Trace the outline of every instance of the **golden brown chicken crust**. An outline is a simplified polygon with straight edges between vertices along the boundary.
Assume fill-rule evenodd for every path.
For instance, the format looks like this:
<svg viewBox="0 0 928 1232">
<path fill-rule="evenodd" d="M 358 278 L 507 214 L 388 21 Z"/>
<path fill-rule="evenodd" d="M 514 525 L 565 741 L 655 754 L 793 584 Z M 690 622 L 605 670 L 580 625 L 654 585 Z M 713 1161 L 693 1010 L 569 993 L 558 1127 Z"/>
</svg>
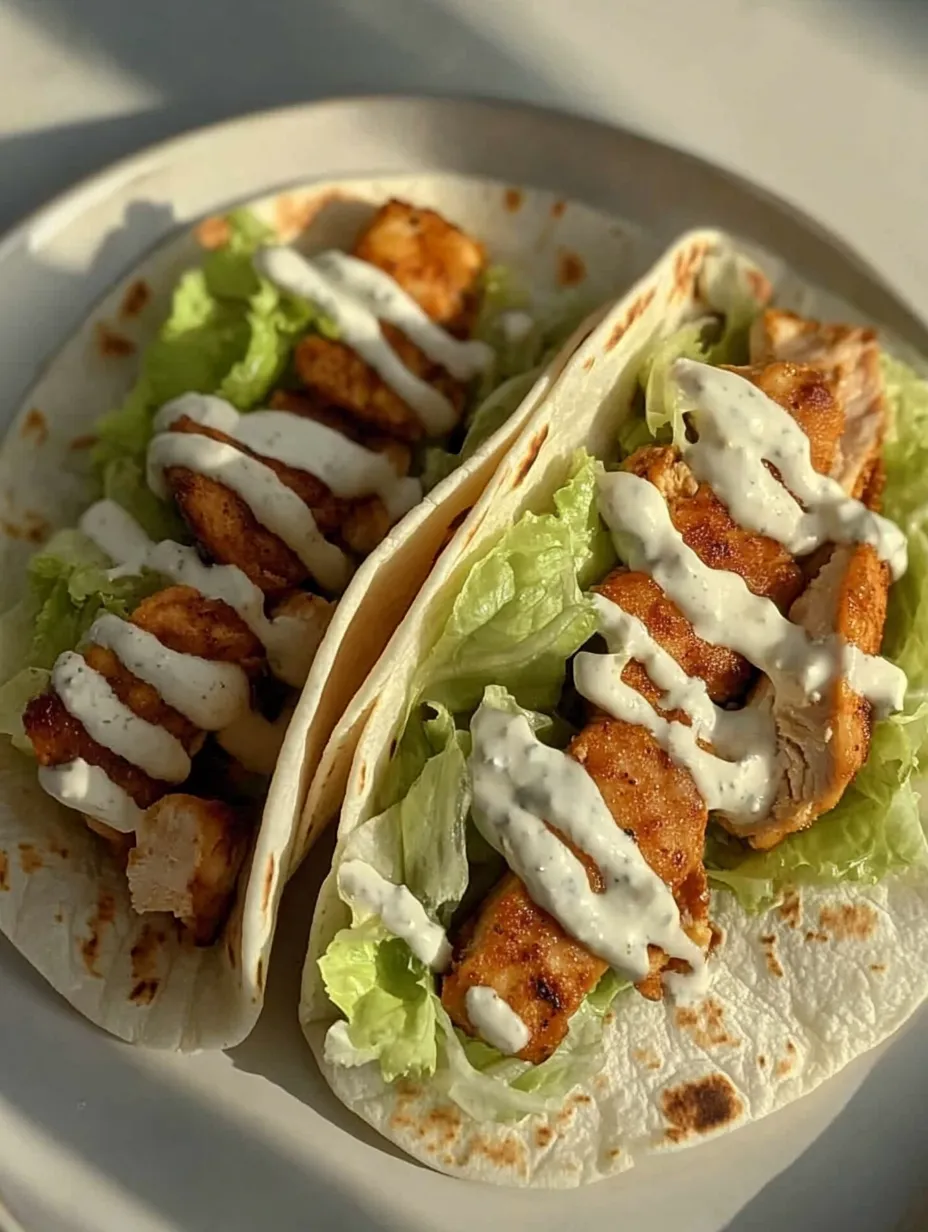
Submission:
<svg viewBox="0 0 928 1232">
<path fill-rule="evenodd" d="M 140 808 L 146 808 L 171 789 L 171 784 L 152 778 L 139 768 L 100 745 L 88 734 L 82 724 L 70 715 L 56 693 L 48 691 L 30 700 L 23 714 L 23 724 L 41 766 L 56 766 L 80 758 L 102 769 L 113 782 L 126 791 Z"/>
<path fill-rule="evenodd" d="M 425 431 L 420 417 L 379 375 L 369 364 L 343 343 L 316 335 L 309 335 L 298 344 L 295 353 L 295 366 L 300 379 L 310 390 L 370 427 L 408 442 L 414 442 L 423 438 Z M 385 338 L 407 369 L 446 396 L 458 415 L 462 412 L 466 390 L 394 327 L 384 323 L 381 327 Z"/>
<path fill-rule="evenodd" d="M 751 667 L 743 657 L 728 648 L 716 646 L 697 637 L 689 621 L 649 575 L 619 568 L 594 589 L 643 623 L 661 646 L 671 654 L 689 675 L 703 680 L 713 701 L 720 703 L 737 698 L 745 692 L 753 674 Z M 623 680 L 645 696 L 653 706 L 660 698 L 660 693 L 639 664 L 631 662 L 623 673 Z"/>
<path fill-rule="evenodd" d="M 647 446 L 635 452 L 623 464 L 623 468 L 651 482 L 665 498 L 672 522 L 687 544 L 707 567 L 731 571 L 741 576 L 752 592 L 769 598 L 784 611 L 803 588 L 803 575 L 799 565 L 782 546 L 773 540 L 743 528 L 733 521 L 728 511 L 708 485 L 698 483 L 675 449 L 668 446 Z"/>
<path fill-rule="evenodd" d="M 301 560 L 274 534 L 263 527 L 240 497 L 218 481 L 185 468 L 174 467 L 166 469 L 166 478 L 177 506 L 195 539 L 206 548 L 211 559 L 221 564 L 237 565 L 247 577 L 267 595 L 278 596 L 301 586 L 309 580 L 309 572 Z"/>
<path fill-rule="evenodd" d="M 147 811 L 137 830 L 136 844 L 128 856 L 127 874 L 133 906 L 138 913 L 165 911 L 172 913 L 190 930 L 197 945 L 213 944 L 231 907 L 238 876 L 248 850 L 249 828 L 239 811 L 222 802 L 179 793 L 166 795 Z"/>
<path fill-rule="evenodd" d="M 443 979 L 441 999 L 453 1022 L 472 1033 L 466 1007 L 466 996 L 470 986 L 491 986 L 523 1019 L 530 1032 L 530 1041 L 519 1057 L 536 1064 L 548 1058 L 565 1036 L 570 1018 L 606 969 L 606 964 L 593 956 L 564 932 L 558 922 L 533 902 L 523 884 L 510 872 L 496 887 L 456 944 L 453 970 Z"/>
<path fill-rule="evenodd" d="M 809 439 L 812 465 L 820 474 L 830 474 L 839 454 L 845 419 L 843 407 L 835 395 L 833 381 L 821 371 L 809 366 L 786 362 L 774 362 L 730 369 L 747 379 L 790 414 Z"/>
<path fill-rule="evenodd" d="M 380 207 L 356 244 L 355 255 L 385 271 L 416 300 L 429 316 L 451 332 L 464 335 L 472 328 L 479 302 L 479 280 L 486 263 L 486 254 L 481 244 L 432 210 L 419 208 L 397 199 L 391 199 Z"/>
<path fill-rule="evenodd" d="M 831 684 L 823 699 L 808 716 L 778 708 L 777 719 L 780 741 L 788 763 L 783 786 L 774 805 L 772 817 L 749 840 L 756 849 L 769 849 L 788 835 L 806 828 L 836 805 L 869 756 L 873 717 L 871 704 L 853 690 L 845 678 L 840 677 Z M 835 632 L 868 655 L 879 653 L 885 621 L 890 581 L 889 568 L 869 545 L 841 545 L 790 611 L 790 618 L 818 639 Z"/>
<path fill-rule="evenodd" d="M 879 343 L 874 329 L 843 324 L 826 324 L 781 310 L 771 309 L 762 314 L 755 323 L 751 335 L 751 354 L 753 363 L 785 360 L 810 365 L 823 373 L 831 385 L 844 417 L 841 438 L 829 472 L 849 494 L 861 499 L 868 485 L 870 473 L 880 456 L 887 421 Z"/>
<path fill-rule="evenodd" d="M 222 601 L 206 597 L 191 587 L 176 584 L 159 591 L 143 600 L 135 609 L 130 618 L 131 622 L 155 636 L 168 649 L 219 662 L 237 663 L 251 676 L 260 671 L 264 661 L 264 648 L 259 640 L 234 610 Z"/>
</svg>

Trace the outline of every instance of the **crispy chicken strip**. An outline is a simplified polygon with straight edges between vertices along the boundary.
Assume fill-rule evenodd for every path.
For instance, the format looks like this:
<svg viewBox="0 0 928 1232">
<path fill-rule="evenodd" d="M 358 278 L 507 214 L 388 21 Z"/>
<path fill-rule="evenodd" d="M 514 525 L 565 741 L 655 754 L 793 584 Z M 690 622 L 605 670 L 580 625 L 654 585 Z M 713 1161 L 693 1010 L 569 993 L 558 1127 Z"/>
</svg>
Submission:
<svg viewBox="0 0 928 1232">
<path fill-rule="evenodd" d="M 486 254 L 481 244 L 431 209 L 421 209 L 393 198 L 379 209 L 355 245 L 355 255 L 385 271 L 415 299 L 430 317 L 451 332 L 464 336 L 472 329 L 479 301 L 478 280 L 486 264 Z"/>
<path fill-rule="evenodd" d="M 197 945 L 212 945 L 229 911 L 237 879 L 248 848 L 249 832 L 239 813 L 222 802 L 174 792 L 164 797 L 147 810 L 136 834 L 136 844 L 128 856 L 127 875 L 132 903 L 137 913 L 168 912 L 180 919 L 191 932 Z"/>
<path fill-rule="evenodd" d="M 751 357 L 754 364 L 772 360 L 786 360 L 809 365 L 824 372 L 833 385 L 837 401 L 843 410 L 844 424 L 839 446 L 828 472 L 851 494 L 860 498 L 867 488 L 871 472 L 878 461 L 886 424 L 883 387 L 878 340 L 872 329 L 839 324 L 830 325 L 803 318 L 782 310 L 768 310 L 756 321 L 751 333 Z"/>
<path fill-rule="evenodd" d="M 557 922 L 532 903 L 522 885 L 510 873 L 467 927 L 457 945 L 453 970 L 443 983 L 442 1000 L 455 1023 L 470 1031 L 465 995 L 471 985 L 489 984 L 520 1014 L 532 1033 L 522 1059 L 542 1061 L 564 1037 L 570 1018 L 606 968 L 563 932 Z M 709 945 L 708 898 L 703 855 L 707 810 L 688 771 L 674 765 L 647 730 L 598 713 L 568 748 L 596 782 L 617 824 L 633 833 L 646 860 L 673 891 L 687 932 L 705 949 Z M 687 543 L 706 564 L 739 573 L 753 592 L 770 598 L 786 611 L 805 585 L 801 568 L 778 543 L 737 526 L 709 487 L 698 483 L 675 449 L 655 446 L 638 450 L 624 465 L 656 485 L 664 496 L 673 521 Z M 753 672 L 749 664 L 734 652 L 707 644 L 696 636 L 689 622 L 649 576 L 618 569 L 598 588 L 606 597 L 642 620 L 656 640 L 693 676 L 703 679 L 714 701 L 721 703 L 743 695 Z M 814 463 L 822 470 L 830 464 L 843 423 L 824 378 L 809 370 L 781 364 L 743 372 L 795 416 L 810 436 Z M 688 722 L 686 714 L 661 710 L 661 696 L 641 665 L 633 661 L 623 670 L 623 680 L 643 694 L 666 717 Z M 638 987 L 645 997 L 660 998 L 666 955 L 652 947 L 650 974 Z"/>
<path fill-rule="evenodd" d="M 263 648 L 235 611 L 220 601 L 205 598 L 188 586 L 172 586 L 142 601 L 132 615 L 131 621 L 152 634 L 170 649 L 224 662 L 237 662 L 253 676 L 263 661 Z M 172 785 L 154 778 L 94 740 L 79 721 L 73 718 L 52 689 L 30 700 L 22 719 L 40 765 L 61 765 L 79 757 L 100 768 L 144 810 L 170 790 Z M 131 674 L 110 650 L 92 644 L 83 653 L 88 663 L 104 675 L 120 700 L 140 717 L 166 728 L 180 740 L 191 754 L 202 744 L 202 732 L 162 700 L 155 688 Z"/>
<path fill-rule="evenodd" d="M 311 390 L 370 427 L 409 442 L 419 441 L 426 434 L 421 420 L 415 411 L 385 383 L 376 371 L 345 344 L 317 335 L 309 335 L 298 344 L 295 354 L 295 366 L 301 381 Z M 465 387 L 451 377 L 392 325 L 384 323 L 381 327 L 385 338 L 408 370 L 444 394 L 458 413 L 463 410 Z"/>
<path fill-rule="evenodd" d="M 472 327 L 478 304 L 479 278 L 485 264 L 485 254 L 481 245 L 433 211 L 420 209 L 393 199 L 380 208 L 355 245 L 355 255 L 385 271 L 417 301 L 429 317 L 455 334 L 466 335 Z M 312 335 L 298 345 L 295 360 L 299 377 L 312 392 L 359 420 L 404 441 L 417 441 L 424 435 L 422 423 L 412 409 L 362 359 L 343 343 Z M 394 326 L 384 323 L 381 328 L 387 341 L 410 371 L 441 391 L 460 414 L 466 389 L 430 360 Z"/>
<path fill-rule="evenodd" d="M 771 815 L 750 838 L 753 847 L 766 849 L 774 846 L 789 834 L 804 829 L 836 805 L 868 757 L 872 730 L 872 706 L 852 689 L 845 679 L 839 677 L 830 685 L 818 703 L 800 706 L 774 705 L 780 749 L 786 760 L 786 772 Z M 889 569 L 869 545 L 840 545 L 790 610 L 790 619 L 819 639 L 834 631 L 869 655 L 879 653 L 885 621 L 890 581 Z"/>
</svg>

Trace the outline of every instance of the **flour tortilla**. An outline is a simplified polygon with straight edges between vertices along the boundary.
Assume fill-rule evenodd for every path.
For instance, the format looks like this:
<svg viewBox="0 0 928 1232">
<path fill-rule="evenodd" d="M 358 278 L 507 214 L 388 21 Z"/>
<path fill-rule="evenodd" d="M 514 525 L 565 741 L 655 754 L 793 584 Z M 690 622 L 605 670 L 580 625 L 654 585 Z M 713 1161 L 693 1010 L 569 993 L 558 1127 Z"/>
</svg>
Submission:
<svg viewBox="0 0 928 1232">
<path fill-rule="evenodd" d="M 91 1020 L 123 1039 L 155 1047 L 189 1050 L 232 1046 L 248 1035 L 260 1012 L 280 894 L 305 840 L 298 828 L 306 789 L 335 721 L 375 661 L 429 571 L 453 520 L 471 506 L 569 353 L 570 343 L 517 413 L 467 464 L 434 489 L 363 564 L 337 609 L 291 723 L 236 905 L 220 940 L 208 950 L 191 947 L 166 915 L 135 915 L 129 903 L 125 874 L 77 815 L 56 805 L 38 786 L 35 764 L 3 741 L 0 745 L 0 928 L 55 989 Z M 27 558 L 53 528 L 73 524 L 92 498 L 88 484 L 87 437 L 100 413 L 120 403 L 137 375 L 133 352 L 150 341 L 166 313 L 179 273 L 199 261 L 222 222 L 208 219 L 193 231 L 178 235 L 129 272 L 49 366 L 16 417 L 0 451 L 0 564 L 4 608 L 14 605 L 25 591 Z M 636 251 L 634 230 L 582 205 L 559 202 L 550 194 L 457 177 L 419 177 L 320 183 L 246 204 L 277 229 L 280 239 L 308 250 L 349 246 L 378 205 L 393 195 L 437 210 L 485 242 L 491 260 L 512 268 L 534 293 L 553 291 L 569 282 L 592 303 L 608 300 L 627 282 Z M 21 664 L 0 662 L 0 678 L 7 679 Z M 351 745 L 342 741 L 343 756 L 350 763 Z"/>
<path fill-rule="evenodd" d="M 321 889 L 304 970 L 300 1016 L 305 1034 L 331 1087 L 348 1107 L 415 1158 L 453 1175 L 516 1186 L 569 1187 L 621 1172 L 649 1153 L 685 1147 L 759 1118 L 796 1099 L 896 1030 L 928 993 L 928 876 L 891 877 L 877 887 L 802 888 L 766 914 L 749 917 L 728 893 L 713 894 L 712 915 L 723 942 L 711 960 L 715 978 L 707 1000 L 691 1010 L 645 1000 L 631 991 L 621 994 L 604 1030 L 605 1063 L 588 1088 L 573 1091 L 558 1110 L 510 1124 L 475 1121 L 427 1081 L 385 1085 L 375 1064 L 350 1069 L 327 1065 L 323 1053 L 324 1032 L 336 1016 L 322 985 L 316 961 L 350 916 L 337 895 L 334 871 Z M 742 259 L 730 238 L 703 231 L 685 236 L 607 317 L 571 359 L 549 398 L 539 408 L 431 576 L 353 709 L 366 709 L 367 722 L 354 759 L 341 816 L 335 866 L 346 837 L 374 813 L 373 802 L 404 714 L 410 681 L 463 579 L 500 533 L 526 511 L 547 511 L 580 446 L 601 457 L 613 455 L 617 429 L 627 411 L 642 356 L 655 339 L 671 332 L 699 308 L 702 292 L 734 262 L 760 298 L 764 279 Z M 815 294 L 779 270 L 777 301 L 798 309 L 857 316 Z"/>
</svg>

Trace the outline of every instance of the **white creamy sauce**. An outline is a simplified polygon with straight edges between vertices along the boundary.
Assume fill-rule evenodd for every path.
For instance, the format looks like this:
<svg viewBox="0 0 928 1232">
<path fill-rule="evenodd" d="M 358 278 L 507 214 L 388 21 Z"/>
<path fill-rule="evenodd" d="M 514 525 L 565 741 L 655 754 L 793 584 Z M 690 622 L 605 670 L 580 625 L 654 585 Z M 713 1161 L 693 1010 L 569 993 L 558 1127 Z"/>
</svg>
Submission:
<svg viewBox="0 0 928 1232">
<path fill-rule="evenodd" d="M 154 426 L 157 433 L 167 432 L 179 420 L 185 417 L 232 437 L 257 453 L 313 475 L 324 483 L 338 498 L 351 499 L 374 495 L 381 499 L 392 520 L 396 521 L 421 500 L 422 490 L 420 480 L 398 476 L 385 455 L 365 448 L 325 425 L 286 411 L 262 410 L 241 414 L 225 400 L 211 395 L 187 394 L 164 405 L 155 416 Z"/>
<path fill-rule="evenodd" d="M 698 480 L 708 483 L 739 525 L 774 539 L 796 556 L 804 556 L 826 542 L 869 544 L 888 565 L 897 580 L 907 569 L 907 539 L 898 526 L 847 495 L 837 481 L 814 470 L 808 436 L 788 412 L 749 381 L 738 374 L 685 359 L 677 359 L 669 372 L 684 397 L 683 412 L 691 411 L 699 439 L 682 444 L 681 453 Z M 773 464 L 782 478 L 781 484 L 763 464 Z"/>
<path fill-rule="evenodd" d="M 672 657 L 655 641 L 642 623 L 601 595 L 594 595 L 601 628 L 612 653 L 606 655 L 583 652 L 576 655 L 573 666 L 574 682 L 582 696 L 619 720 L 646 728 L 676 764 L 688 769 L 708 808 L 748 819 L 765 816 L 775 796 L 778 784 L 776 731 L 770 706 L 728 712 L 713 704 L 702 681 L 688 676 Z M 638 660 L 656 686 L 663 690 L 662 708 L 682 710 L 692 719 L 692 726 L 663 718 L 639 692 L 621 680 L 622 671 L 631 660 Z M 698 745 L 700 737 L 714 745 L 714 754 Z"/>
<path fill-rule="evenodd" d="M 355 269 L 333 259 L 345 254 L 325 253 L 311 260 L 287 247 L 265 247 L 256 253 L 254 262 L 257 272 L 285 291 L 312 302 L 337 323 L 340 339 L 376 371 L 387 386 L 413 410 L 430 436 L 443 435 L 455 425 L 457 416 L 451 402 L 442 394 L 409 370 L 386 340 L 380 327 L 378 314 L 397 325 L 410 340 L 428 354 L 437 328 L 431 321 L 425 331 L 420 318 L 428 319 L 413 301 L 409 301 L 416 311 L 401 307 L 405 293 L 393 283 L 397 295 L 390 295 L 388 303 L 372 297 L 366 273 L 362 278 Z M 460 363 L 466 363 L 472 344 L 459 342 L 446 335 L 447 342 L 442 344 L 462 356 Z"/>
<path fill-rule="evenodd" d="M 689 962 L 695 981 L 704 981 L 705 958 L 697 945 L 685 934 L 671 889 L 650 869 L 634 839 L 617 826 L 594 781 L 576 761 L 538 741 L 523 715 L 512 715 L 482 704 L 471 722 L 473 747 L 469 763 L 473 788 L 473 815 L 479 830 L 525 885 L 531 898 L 589 951 L 635 982 L 649 972 L 648 945 L 657 945 L 672 957 Z M 545 823 L 549 822 L 597 865 L 605 887 L 601 894 L 591 889 L 584 865 Z"/>
<path fill-rule="evenodd" d="M 188 777 L 191 767 L 190 759 L 182 743 L 168 731 L 139 717 L 119 699 L 104 677 L 88 665 L 78 652 L 67 651 L 58 656 L 51 674 L 51 684 L 68 713 L 82 724 L 89 736 L 99 744 L 140 768 L 153 778 L 175 783 L 181 782 Z"/>
<path fill-rule="evenodd" d="M 376 317 L 395 326 L 434 362 L 440 364 L 456 380 L 467 381 L 481 374 L 494 362 L 494 352 L 489 345 L 480 340 L 461 340 L 448 333 L 431 319 L 412 296 L 382 269 L 339 250 L 328 250 L 313 257 L 312 262 L 324 275 L 346 293 L 367 304 Z"/>
<path fill-rule="evenodd" d="M 265 595 L 240 569 L 232 565 L 207 565 L 200 558 L 195 548 L 167 540 L 157 544 L 150 540 L 131 516 L 115 502 L 103 499 L 89 508 L 80 520 L 80 529 L 117 564 L 117 572 L 135 573 L 147 568 L 162 574 L 178 584 L 190 586 L 205 597 L 224 602 L 235 611 L 265 647 L 271 669 L 278 678 L 294 687 L 300 687 L 305 682 L 316 646 L 307 636 L 304 622 L 288 615 L 269 621 L 264 612 Z"/>
<path fill-rule="evenodd" d="M 125 834 L 135 832 L 144 813 L 123 789 L 113 782 L 101 768 L 90 764 L 80 757 L 70 762 L 55 766 L 39 766 L 38 780 L 43 790 L 66 807 L 83 812 Z"/>
<path fill-rule="evenodd" d="M 504 337 L 509 345 L 516 345 L 524 340 L 533 331 L 535 324 L 534 318 L 528 313 L 520 310 L 509 310 L 500 314 L 499 321 Z"/>
<path fill-rule="evenodd" d="M 132 674 L 152 686 L 166 703 L 204 731 L 214 731 L 227 726 L 250 711 L 250 685 L 246 673 L 237 664 L 213 661 L 169 649 L 152 634 L 113 614 L 107 613 L 97 618 L 86 637 L 88 641 L 110 649 Z"/>
<path fill-rule="evenodd" d="M 165 480 L 165 470 L 174 467 L 186 468 L 217 481 L 237 494 L 249 507 L 258 521 L 268 530 L 279 537 L 303 563 L 317 581 L 328 590 L 338 592 L 348 583 L 352 566 L 344 552 L 322 535 L 309 508 L 294 491 L 285 485 L 271 467 L 239 451 L 235 446 L 198 434 L 167 432 L 156 435 L 149 445 L 147 457 L 147 478 L 150 489 L 161 499 L 169 501 L 171 494 Z"/>
<path fill-rule="evenodd" d="M 397 885 L 387 880 L 365 861 L 355 859 L 346 861 L 338 869 L 338 887 L 343 900 L 353 900 L 373 914 L 379 916 L 386 930 L 407 943 L 413 954 L 434 971 L 443 971 L 451 961 L 451 948 L 443 929 L 428 916 L 423 906 L 405 885 Z"/>
<path fill-rule="evenodd" d="M 647 572 L 687 617 L 699 637 L 712 644 L 728 647 L 744 656 L 769 677 L 778 695 L 801 705 L 820 696 L 829 683 L 845 671 L 851 688 L 872 703 L 878 716 L 901 708 L 906 688 L 906 676 L 897 667 L 878 657 L 848 653 L 844 640 L 834 634 L 818 641 L 781 614 L 771 599 L 753 594 L 739 575 L 705 565 L 674 526 L 661 493 L 651 483 L 626 471 L 603 473 L 599 479 L 600 511 L 614 538 L 619 554 L 633 570 Z"/>
<path fill-rule="evenodd" d="M 488 986 L 470 986 L 465 996 L 465 1007 L 471 1024 L 484 1041 L 508 1056 L 516 1055 L 529 1043 L 531 1036 L 529 1028 L 523 1020 L 493 988 Z"/>
</svg>

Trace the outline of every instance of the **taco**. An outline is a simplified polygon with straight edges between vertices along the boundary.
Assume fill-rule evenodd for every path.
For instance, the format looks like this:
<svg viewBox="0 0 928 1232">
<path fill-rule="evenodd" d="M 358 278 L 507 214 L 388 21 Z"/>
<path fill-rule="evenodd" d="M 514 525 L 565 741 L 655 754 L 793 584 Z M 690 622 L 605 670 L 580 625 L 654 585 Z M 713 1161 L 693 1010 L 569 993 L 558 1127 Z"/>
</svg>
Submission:
<svg viewBox="0 0 928 1232">
<path fill-rule="evenodd" d="M 868 329 L 770 307 L 771 284 L 727 236 L 709 232 L 686 235 L 581 345 L 463 525 L 370 678 L 371 710 L 352 765 L 333 864 L 315 911 L 303 980 L 301 1023 L 329 1084 L 347 1106 L 419 1160 L 452 1174 L 512 1185 L 572 1186 L 619 1172 L 651 1152 L 682 1147 L 758 1118 L 799 1097 L 900 1026 L 928 992 L 928 855 L 915 786 L 928 718 L 926 483 L 928 387 Z"/>
<path fill-rule="evenodd" d="M 247 1034 L 260 1008 L 279 892 L 296 856 L 299 799 L 329 731 L 411 602 L 455 517 L 472 503 L 569 350 L 568 337 L 589 307 L 575 289 L 532 298 L 526 269 L 492 266 L 493 227 L 480 235 L 425 202 L 351 200 L 353 235 L 343 248 L 322 246 L 321 217 L 303 231 L 282 208 L 237 211 L 199 226 L 199 263 L 179 271 L 171 258 L 155 267 L 175 284 L 136 276 L 121 299 L 121 326 L 97 321 L 95 364 L 119 362 L 147 342 L 133 387 L 110 413 L 85 390 L 82 418 L 68 402 L 82 386 L 57 375 L 61 423 L 40 391 L 8 438 L 5 478 L 35 505 L 53 508 L 59 528 L 21 568 L 7 553 L 0 724 L 12 741 L 2 751 L 3 786 L 0 804 L 0 927 L 52 984 L 89 1018 L 127 1040 L 183 1049 L 230 1045 Z M 10 544 L 45 537 L 43 518 L 34 512 L 3 521 Z M 168 303 L 155 335 L 135 325 L 151 299 Z"/>
</svg>

